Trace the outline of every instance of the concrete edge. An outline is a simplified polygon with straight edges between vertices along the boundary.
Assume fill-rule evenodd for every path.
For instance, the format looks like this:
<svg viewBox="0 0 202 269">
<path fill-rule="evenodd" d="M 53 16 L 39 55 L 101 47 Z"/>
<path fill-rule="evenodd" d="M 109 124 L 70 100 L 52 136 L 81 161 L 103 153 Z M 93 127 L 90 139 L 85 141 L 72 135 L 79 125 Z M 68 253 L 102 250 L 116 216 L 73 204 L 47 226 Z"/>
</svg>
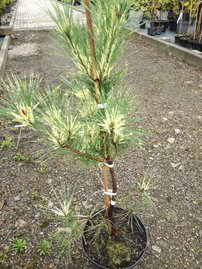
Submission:
<svg viewBox="0 0 202 269">
<path fill-rule="evenodd" d="M 1 47 L 0 54 L 0 78 L 3 78 L 4 74 L 4 73 L 6 66 L 8 55 L 8 49 L 10 42 L 11 39 L 9 35 L 5 37 L 4 40 L 4 41 Z"/>
<path fill-rule="evenodd" d="M 7 62 L 8 54 L 8 50 L 10 43 L 11 39 L 10 35 L 6 35 L 8 36 L 5 36 L 4 41 L 0 49 L 0 79 L 2 79 L 4 75 L 5 70 Z M 16 17 L 17 9 L 19 1 L 17 1 L 15 10 L 12 16 L 11 20 L 9 24 L 9 26 L 13 28 L 14 22 Z"/>
<path fill-rule="evenodd" d="M 160 40 L 146 34 L 135 31 L 134 31 L 132 35 L 137 39 L 142 41 L 165 52 L 174 56 L 179 59 L 184 61 L 192 65 L 197 67 L 202 70 L 202 55 L 195 53 L 177 45 Z"/>
<path fill-rule="evenodd" d="M 28 29 L 27 27 L 27 29 L 23 28 L 14 29 L 15 34 L 16 33 L 19 32 L 34 31 L 42 31 L 45 30 L 43 31 L 49 30 L 53 30 L 55 28 L 54 24 L 53 26 L 49 26 L 39 27 L 33 27 Z"/>
</svg>

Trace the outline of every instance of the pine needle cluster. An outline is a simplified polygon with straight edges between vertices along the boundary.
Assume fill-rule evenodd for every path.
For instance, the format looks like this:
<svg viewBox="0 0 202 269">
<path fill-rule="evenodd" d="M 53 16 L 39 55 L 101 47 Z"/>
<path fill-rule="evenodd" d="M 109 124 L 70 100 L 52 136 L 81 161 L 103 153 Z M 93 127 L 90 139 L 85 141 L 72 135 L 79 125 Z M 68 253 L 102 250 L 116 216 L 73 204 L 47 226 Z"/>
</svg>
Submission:
<svg viewBox="0 0 202 269">
<path fill-rule="evenodd" d="M 68 84 L 68 91 L 61 90 L 60 87 L 49 88 L 43 93 L 40 92 L 40 78 L 36 75 L 30 75 L 30 78 L 21 79 L 17 77 L 13 77 L 3 84 L 5 95 L 2 100 L 0 106 L 0 112 L 5 116 L 20 124 L 22 127 L 29 126 L 41 133 L 45 141 L 49 143 L 51 147 L 54 151 L 61 150 L 68 153 L 75 154 L 83 159 L 92 161 L 101 162 L 109 156 L 114 160 L 118 152 L 128 146 L 130 141 L 136 139 L 139 133 L 129 128 L 128 114 L 131 107 L 130 96 L 119 87 L 123 73 L 123 68 L 117 66 L 117 59 L 121 56 L 128 33 L 124 28 L 128 8 L 126 0 L 110 0 L 106 1 L 94 0 L 90 7 L 93 31 L 89 33 L 89 28 L 86 22 L 80 23 L 73 21 L 73 9 L 67 5 L 62 5 L 55 1 L 52 2 L 54 11 L 49 12 L 57 26 L 56 31 L 69 55 L 71 55 L 73 61 L 77 69 L 77 73 L 74 79 L 70 81 L 66 81 Z M 92 38 L 96 50 L 93 52 L 89 42 Z M 93 64 L 96 71 L 96 75 L 93 71 Z M 98 86 L 96 93 L 95 86 L 96 82 Z M 86 6 L 86 12 L 90 8 Z"/>
</svg>

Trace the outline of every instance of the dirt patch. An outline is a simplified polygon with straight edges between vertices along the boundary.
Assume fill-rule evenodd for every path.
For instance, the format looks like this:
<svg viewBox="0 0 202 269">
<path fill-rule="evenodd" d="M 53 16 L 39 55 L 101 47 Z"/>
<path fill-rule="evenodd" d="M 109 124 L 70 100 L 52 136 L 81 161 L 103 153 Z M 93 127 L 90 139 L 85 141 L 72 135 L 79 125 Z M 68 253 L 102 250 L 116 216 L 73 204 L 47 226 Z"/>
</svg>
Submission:
<svg viewBox="0 0 202 269">
<path fill-rule="evenodd" d="M 37 55 L 38 53 L 38 48 L 37 44 L 31 44 L 27 43 L 29 44 L 24 44 L 17 46 L 10 46 L 9 51 L 9 56 L 10 58 L 21 57 Z"/>
<path fill-rule="evenodd" d="M 202 74 L 198 69 L 191 66 L 131 38 L 127 44 L 125 53 L 121 60 L 122 64 L 128 63 L 128 70 L 124 80 L 126 87 L 132 88 L 137 100 L 131 119 L 138 115 L 141 119 L 137 126 L 145 131 L 142 148 L 131 149 L 123 158 L 117 160 L 116 165 L 119 177 L 119 186 L 123 193 L 127 194 L 130 185 L 133 190 L 135 181 L 143 172 L 147 172 L 154 177 L 156 188 L 153 194 L 158 200 L 157 208 L 151 211 L 148 216 L 141 216 L 148 229 L 150 240 L 147 254 L 136 269 L 200 269 L 200 257 L 202 229 L 201 206 L 201 187 L 202 161 L 201 157 L 202 147 L 201 143 L 202 105 Z M 8 128 L 2 124 L 0 131 L 0 138 L 1 142 L 5 137 L 12 137 L 12 147 L 7 150 L 0 150 L 1 183 L 0 204 L 1 219 L 0 224 L 1 233 L 0 240 L 1 249 L 7 252 L 7 258 L 2 268 L 53 268 L 84 269 L 89 268 L 88 264 L 79 248 L 75 246 L 73 263 L 67 268 L 64 256 L 59 257 L 57 246 L 53 244 L 48 254 L 40 257 L 37 251 L 40 240 L 44 238 L 49 240 L 51 232 L 59 225 L 53 216 L 43 209 L 48 203 L 56 201 L 52 191 L 58 192 L 64 189 L 64 184 L 74 186 L 75 190 L 75 205 L 83 205 L 81 211 L 98 201 L 101 206 L 103 197 L 99 195 L 92 196 L 93 193 L 102 188 L 99 171 L 95 168 L 85 168 L 81 166 L 73 159 L 66 161 L 62 158 L 42 163 L 36 156 L 36 152 L 42 147 L 35 144 L 38 138 L 34 132 L 23 130 L 19 148 L 19 152 L 26 158 L 22 161 L 16 161 L 16 145 L 19 133 L 14 127 Z M 44 87 L 47 83 L 55 85 L 61 83 L 59 76 L 63 75 L 68 79 L 74 71 L 74 67 L 63 49 L 58 50 L 60 42 L 47 32 L 34 32 L 20 33 L 12 41 L 12 47 L 28 44 L 37 44 L 39 54 L 24 57 L 10 58 L 8 62 L 5 77 L 13 73 L 22 76 L 34 72 L 42 75 Z M 27 245 L 25 251 L 17 255 L 10 246 L 12 238 L 26 239 Z"/>
</svg>

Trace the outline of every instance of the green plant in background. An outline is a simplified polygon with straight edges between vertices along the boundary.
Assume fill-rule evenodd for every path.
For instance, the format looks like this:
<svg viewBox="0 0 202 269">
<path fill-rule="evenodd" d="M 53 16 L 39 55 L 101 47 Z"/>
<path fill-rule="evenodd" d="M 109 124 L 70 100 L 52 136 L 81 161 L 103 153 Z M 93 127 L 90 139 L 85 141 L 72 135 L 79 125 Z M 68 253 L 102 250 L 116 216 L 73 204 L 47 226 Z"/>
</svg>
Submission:
<svg viewBox="0 0 202 269">
<path fill-rule="evenodd" d="M 12 138 L 10 137 L 6 137 L 1 143 L 0 147 L 2 148 L 0 149 L 6 150 L 11 148 L 13 144 L 12 142 Z"/>
<path fill-rule="evenodd" d="M 13 0 L 6 0 L 6 5 L 11 5 L 13 2 Z"/>
<path fill-rule="evenodd" d="M 13 160 L 18 161 L 25 161 L 26 159 L 25 155 L 24 157 L 20 152 L 17 152 L 15 156 L 13 156 Z"/>
<path fill-rule="evenodd" d="M 15 238 L 14 240 L 13 238 L 11 245 L 12 247 L 15 252 L 23 252 L 26 248 L 26 241 L 22 239 Z"/>
<path fill-rule="evenodd" d="M 144 15 L 150 16 L 152 21 L 158 20 L 157 21 L 161 20 L 162 13 L 168 10 L 169 8 L 170 1 L 168 0 L 136 0 L 138 1 L 133 1 L 138 3 L 138 7 L 140 11 L 141 10 Z"/>
<path fill-rule="evenodd" d="M 201 23 L 202 21 L 202 12 L 201 1 L 199 0 L 183 0 L 185 1 L 180 1 L 181 12 L 182 16 L 181 17 L 179 30 L 179 34 L 185 34 L 188 36 L 190 36 L 191 30 L 191 26 L 195 20 L 194 32 L 193 35 L 193 39 L 199 38 L 199 43 L 202 37 Z M 189 20 L 188 27 L 186 33 L 182 33 L 182 28 L 183 22 L 185 18 L 183 18 L 187 15 L 189 16 Z"/>
<path fill-rule="evenodd" d="M 201 0 L 190 0 L 186 1 L 182 1 L 182 7 L 183 13 L 185 13 L 189 14 L 189 23 L 186 35 L 190 36 L 191 24 L 193 23 L 193 19 L 197 14 L 199 10 L 198 9 L 199 6 L 201 2 Z M 201 21 L 199 24 L 201 25 Z"/>
<path fill-rule="evenodd" d="M 0 265 L 4 265 L 8 256 L 7 255 L 5 252 L 0 252 Z"/>
<path fill-rule="evenodd" d="M 38 248 L 37 252 L 38 252 L 40 256 L 43 256 L 47 254 L 51 247 L 51 245 L 47 240 L 43 239 L 44 240 L 41 240 L 38 246 Z"/>
<path fill-rule="evenodd" d="M 15 0 L 6 0 L 7 2 L 5 3 L 12 5 L 15 3 Z"/>
<path fill-rule="evenodd" d="M 6 5 L 6 0 L 1 0 L 0 3 L 0 18 L 1 20 L 1 16 L 5 13 Z M 0 23 L 1 25 L 1 21 L 0 19 Z"/>
<path fill-rule="evenodd" d="M 180 1 L 178 0 L 170 0 L 168 6 L 168 10 L 169 10 L 173 12 L 173 14 L 178 15 L 179 15 L 180 7 Z"/>
</svg>

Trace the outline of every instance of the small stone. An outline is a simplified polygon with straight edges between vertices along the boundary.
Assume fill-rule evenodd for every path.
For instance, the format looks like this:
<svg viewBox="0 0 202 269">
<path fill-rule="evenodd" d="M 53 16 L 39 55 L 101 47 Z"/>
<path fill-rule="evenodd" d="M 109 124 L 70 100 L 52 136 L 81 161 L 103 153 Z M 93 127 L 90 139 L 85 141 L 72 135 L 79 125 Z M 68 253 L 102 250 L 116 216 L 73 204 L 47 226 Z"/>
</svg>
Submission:
<svg viewBox="0 0 202 269">
<path fill-rule="evenodd" d="M 35 216 L 36 220 L 37 219 L 40 217 L 40 213 L 38 212 Z"/>
<path fill-rule="evenodd" d="M 180 170 L 184 170 L 184 165 L 180 165 L 178 169 Z"/>
<path fill-rule="evenodd" d="M 17 201 L 15 202 L 20 201 L 20 196 L 16 196 L 15 198 L 14 196 L 14 200 Z"/>
<path fill-rule="evenodd" d="M 181 164 L 179 163 L 171 163 L 173 162 L 170 163 L 173 168 L 175 168 Z"/>
<path fill-rule="evenodd" d="M 54 262 L 55 265 L 58 265 L 60 261 L 58 260 L 60 259 L 55 259 Z"/>
<path fill-rule="evenodd" d="M 160 254 L 161 252 L 161 248 L 155 245 L 154 246 L 153 244 L 152 249 Z"/>
<path fill-rule="evenodd" d="M 193 84 L 193 81 L 185 81 L 185 84 L 189 85 Z"/>
<path fill-rule="evenodd" d="M 158 144 L 154 144 L 153 146 L 154 148 L 158 148 L 160 146 Z"/>
<path fill-rule="evenodd" d="M 202 120 L 202 116 L 197 116 L 198 121 L 201 122 Z"/>
<path fill-rule="evenodd" d="M 171 202 L 172 198 L 170 195 L 168 196 L 167 196 L 166 200 L 167 198 L 167 202 Z"/>
<path fill-rule="evenodd" d="M 81 206 L 77 205 L 75 207 L 75 211 L 79 216 L 80 212 L 80 207 Z"/>
<path fill-rule="evenodd" d="M 167 144 L 165 148 L 165 150 L 167 150 L 171 148 L 170 144 Z"/>
<path fill-rule="evenodd" d="M 162 248 L 166 248 L 167 246 L 167 245 L 166 241 L 162 240 L 161 239 L 158 243 Z"/>
<path fill-rule="evenodd" d="M 176 221 L 178 220 L 178 218 L 177 213 L 173 210 L 172 210 L 169 215 L 171 219 L 172 219 Z"/>
<path fill-rule="evenodd" d="M 173 144 L 175 142 L 175 138 L 168 138 L 167 141 L 171 144 Z"/>
<path fill-rule="evenodd" d="M 164 117 L 162 118 L 162 122 L 167 122 L 168 120 L 168 118 Z"/>
<path fill-rule="evenodd" d="M 176 134 L 180 134 L 182 132 L 178 129 L 174 129 Z"/>
<path fill-rule="evenodd" d="M 92 204 L 88 204 L 87 201 L 82 201 L 82 205 L 85 209 L 89 209 L 93 207 L 93 205 Z"/>
<path fill-rule="evenodd" d="M 199 235 L 202 236 L 202 230 L 199 230 Z"/>
<path fill-rule="evenodd" d="M 27 224 L 27 222 L 22 219 L 20 219 L 16 221 L 15 226 L 18 230 L 19 229 L 25 227 Z"/>
<path fill-rule="evenodd" d="M 47 208 L 52 208 L 53 206 L 53 202 L 49 201 L 47 206 L 49 207 Z"/>
<path fill-rule="evenodd" d="M 168 114 L 171 116 L 175 115 L 174 114 L 173 110 L 172 112 L 171 110 Z"/>
</svg>

